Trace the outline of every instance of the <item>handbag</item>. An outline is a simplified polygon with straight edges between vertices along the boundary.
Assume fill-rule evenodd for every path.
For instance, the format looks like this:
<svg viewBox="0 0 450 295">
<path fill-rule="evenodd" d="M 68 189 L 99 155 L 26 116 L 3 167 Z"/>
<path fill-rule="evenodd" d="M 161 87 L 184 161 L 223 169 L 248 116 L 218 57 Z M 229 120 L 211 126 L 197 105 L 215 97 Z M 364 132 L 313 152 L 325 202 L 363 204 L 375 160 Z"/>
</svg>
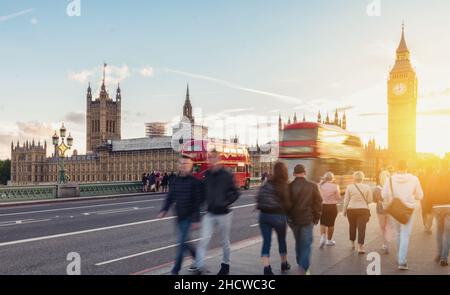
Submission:
<svg viewBox="0 0 450 295">
<path fill-rule="evenodd" d="M 410 220 L 414 209 L 411 208 L 405 205 L 399 197 L 395 196 L 393 188 L 392 180 L 392 176 L 389 181 L 390 181 L 390 189 L 393 199 L 385 209 L 385 211 L 401 224 L 407 224 Z"/>
</svg>

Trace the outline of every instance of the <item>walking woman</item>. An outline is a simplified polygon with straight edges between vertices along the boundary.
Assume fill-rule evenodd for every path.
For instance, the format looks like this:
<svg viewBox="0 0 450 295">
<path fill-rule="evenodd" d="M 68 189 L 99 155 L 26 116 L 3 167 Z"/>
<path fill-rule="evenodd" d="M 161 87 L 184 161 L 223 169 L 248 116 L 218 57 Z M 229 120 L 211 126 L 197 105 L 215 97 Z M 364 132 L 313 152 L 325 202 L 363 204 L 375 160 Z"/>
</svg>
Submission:
<svg viewBox="0 0 450 295">
<path fill-rule="evenodd" d="M 350 184 L 347 188 L 345 193 L 343 215 L 348 217 L 349 225 L 349 232 L 352 250 L 355 250 L 355 246 L 356 234 L 358 237 L 358 254 L 364 254 L 365 252 L 364 244 L 365 238 L 366 225 L 370 217 L 370 213 L 369 204 L 372 200 L 372 191 L 370 187 L 363 183 L 364 177 L 364 172 L 358 171 L 353 174 L 354 184 Z"/>
<path fill-rule="evenodd" d="M 385 254 L 389 254 L 389 245 L 392 239 L 392 221 L 390 215 L 384 211 L 382 194 L 382 190 L 385 184 L 387 179 L 389 179 L 390 175 L 389 171 L 382 171 L 379 176 L 377 185 L 373 193 L 373 200 L 376 204 L 376 208 L 379 225 L 382 233 L 383 241 L 382 250 Z"/>
<path fill-rule="evenodd" d="M 288 171 L 286 165 L 278 161 L 274 166 L 273 176 L 264 183 L 259 192 L 256 198 L 257 204 L 257 209 L 260 210 L 259 219 L 259 224 L 263 240 L 261 254 L 265 275 L 273 275 L 272 269 L 269 261 L 270 254 L 272 231 L 275 230 L 278 240 L 278 245 L 281 262 L 281 271 L 286 272 L 291 268 L 287 260 L 287 247 L 286 242 L 287 220 L 285 208 L 288 208 Z"/>
<path fill-rule="evenodd" d="M 324 176 L 322 182 L 319 187 L 322 197 L 323 202 L 322 205 L 322 213 L 320 221 L 320 231 L 321 235 L 320 242 L 320 248 L 322 248 L 326 245 L 329 246 L 333 246 L 337 243 L 332 239 L 334 231 L 334 226 L 338 211 L 337 204 L 340 199 L 340 189 L 338 185 L 334 183 L 334 174 L 331 172 L 327 172 Z"/>
</svg>

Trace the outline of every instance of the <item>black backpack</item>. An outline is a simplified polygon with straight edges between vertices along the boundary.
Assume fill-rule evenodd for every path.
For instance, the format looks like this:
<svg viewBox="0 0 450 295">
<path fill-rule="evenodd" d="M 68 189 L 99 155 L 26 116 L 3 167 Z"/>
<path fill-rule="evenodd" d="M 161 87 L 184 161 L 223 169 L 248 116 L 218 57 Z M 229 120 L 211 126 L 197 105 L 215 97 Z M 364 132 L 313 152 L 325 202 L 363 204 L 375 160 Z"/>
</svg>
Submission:
<svg viewBox="0 0 450 295">
<path fill-rule="evenodd" d="M 278 197 L 275 188 L 270 182 L 267 182 L 263 185 L 262 185 L 257 195 L 256 199 L 257 205 L 257 209 L 263 211 L 273 211 L 282 210 L 282 208 Z"/>
</svg>

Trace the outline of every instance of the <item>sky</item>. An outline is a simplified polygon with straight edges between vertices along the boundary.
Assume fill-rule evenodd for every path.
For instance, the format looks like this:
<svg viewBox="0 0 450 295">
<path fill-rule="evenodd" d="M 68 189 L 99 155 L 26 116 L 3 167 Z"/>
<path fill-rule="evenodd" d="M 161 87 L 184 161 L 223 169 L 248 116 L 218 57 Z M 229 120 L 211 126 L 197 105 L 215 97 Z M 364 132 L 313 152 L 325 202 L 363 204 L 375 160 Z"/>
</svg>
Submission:
<svg viewBox="0 0 450 295">
<path fill-rule="evenodd" d="M 103 62 L 107 63 L 107 87 L 113 97 L 119 81 L 122 89 L 122 138 L 144 137 L 144 122 L 163 121 L 173 124 L 179 120 L 188 82 L 196 121 L 209 126 L 211 136 L 228 138 L 236 134 L 242 142 L 249 144 L 264 143 L 276 137 L 278 113 L 286 120 L 296 112 L 298 117 L 316 121 L 317 111 L 331 114 L 337 109 L 347 112 L 348 128 L 360 134 L 364 141 L 374 138 L 383 147 L 387 146 L 387 76 L 395 61 L 395 52 L 400 39 L 402 20 L 405 24 L 406 39 L 419 82 L 417 129 L 417 149 L 421 152 L 432 152 L 440 155 L 450 151 L 450 138 L 444 135 L 450 126 L 450 41 L 448 17 L 450 2 L 445 0 L 319 0 L 311 1 L 291 0 L 168 1 L 44 0 L 0 0 L 0 159 L 9 158 L 11 141 L 38 140 L 50 142 L 52 134 L 63 122 L 74 138 L 74 147 L 80 154 L 85 152 L 85 129 L 86 89 L 90 81 L 96 94 L 101 83 Z M 366 10 L 374 2 L 373 10 Z"/>
</svg>

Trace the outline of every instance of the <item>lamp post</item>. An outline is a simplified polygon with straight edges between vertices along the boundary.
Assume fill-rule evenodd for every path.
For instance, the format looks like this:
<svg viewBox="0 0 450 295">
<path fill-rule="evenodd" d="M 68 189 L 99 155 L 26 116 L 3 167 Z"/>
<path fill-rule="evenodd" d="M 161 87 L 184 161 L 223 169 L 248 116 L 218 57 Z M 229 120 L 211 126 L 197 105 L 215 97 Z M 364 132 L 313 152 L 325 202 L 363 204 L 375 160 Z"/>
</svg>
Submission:
<svg viewBox="0 0 450 295">
<path fill-rule="evenodd" d="M 60 168 L 59 172 L 58 183 L 63 184 L 67 183 L 66 182 L 65 172 L 64 165 L 64 160 L 66 152 L 67 151 L 72 147 L 73 143 L 73 139 L 70 133 L 68 137 L 66 139 L 66 129 L 64 125 L 63 123 L 62 125 L 59 131 L 60 131 L 60 135 L 58 136 L 56 131 L 52 138 L 52 142 L 55 147 L 55 152 L 58 152 L 59 156 L 59 164 Z M 67 144 L 66 145 L 65 139 L 67 140 Z M 58 140 L 61 139 L 61 142 Z"/>
</svg>

